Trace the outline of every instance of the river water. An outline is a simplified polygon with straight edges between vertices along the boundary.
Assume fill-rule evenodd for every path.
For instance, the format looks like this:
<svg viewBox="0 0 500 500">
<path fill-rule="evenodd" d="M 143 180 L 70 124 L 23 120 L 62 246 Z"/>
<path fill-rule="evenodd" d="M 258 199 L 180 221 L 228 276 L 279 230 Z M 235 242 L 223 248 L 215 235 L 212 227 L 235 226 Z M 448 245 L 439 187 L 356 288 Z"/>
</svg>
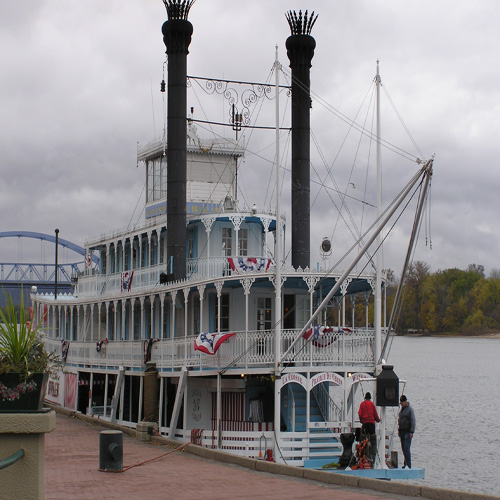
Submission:
<svg viewBox="0 0 500 500">
<path fill-rule="evenodd" d="M 498 458 L 500 454 L 500 339 L 488 338 L 466 338 L 410 337 L 395 337 L 387 364 L 392 364 L 398 377 L 407 381 L 404 391 L 416 414 L 417 426 L 412 443 L 412 466 L 425 468 L 425 479 L 415 482 L 431 486 L 500 496 L 500 478 Z M 387 408 L 388 420 L 397 412 L 396 408 Z M 399 442 L 396 447 L 401 462 L 402 458 Z"/>
</svg>

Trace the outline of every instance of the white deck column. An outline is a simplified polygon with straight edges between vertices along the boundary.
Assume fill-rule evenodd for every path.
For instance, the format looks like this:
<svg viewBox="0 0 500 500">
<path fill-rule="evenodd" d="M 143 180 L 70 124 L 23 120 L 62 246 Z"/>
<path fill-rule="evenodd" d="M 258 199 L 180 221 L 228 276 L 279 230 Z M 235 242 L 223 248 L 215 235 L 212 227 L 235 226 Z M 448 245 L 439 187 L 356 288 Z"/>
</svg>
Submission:
<svg viewBox="0 0 500 500">
<path fill-rule="evenodd" d="M 122 315 L 121 322 L 121 329 L 120 327 L 121 334 L 120 336 L 121 340 L 126 340 L 126 304 L 128 299 L 122 299 L 121 302 Z"/>
<path fill-rule="evenodd" d="M 205 278 L 209 278 L 210 276 L 210 269 L 209 271 L 210 263 L 210 239 L 211 229 L 213 224 L 216 219 L 213 215 L 208 217 L 203 217 L 202 220 L 203 224 L 204 224 L 207 235 L 207 266 L 205 270 Z"/>
<path fill-rule="evenodd" d="M 255 280 L 255 278 L 245 278 L 239 281 L 243 287 L 245 298 L 245 354 L 245 367 L 248 368 L 248 337 L 249 315 L 248 298 L 250 291 L 251 287 Z"/>
<path fill-rule="evenodd" d="M 94 335 L 94 306 L 96 306 L 92 303 L 90 306 L 90 321 L 91 335 L 91 339 L 94 340 L 95 340 Z"/>
<path fill-rule="evenodd" d="M 67 338 L 67 306 L 65 306 L 64 309 L 64 328 L 62 338 L 65 339 Z"/>
<path fill-rule="evenodd" d="M 171 310 L 170 331 L 170 337 L 171 339 L 175 338 L 176 334 L 175 327 L 176 312 L 175 311 L 175 302 L 177 291 L 172 291 L 174 292 L 170 292 L 171 300 Z"/>
<path fill-rule="evenodd" d="M 126 243 L 127 239 L 126 237 L 123 241 L 122 239 L 122 270 L 125 271 L 126 269 Z"/>
<path fill-rule="evenodd" d="M 135 298 L 130 299 L 131 307 L 131 321 L 130 336 L 130 340 L 134 340 L 136 339 L 135 326 Z"/>
<path fill-rule="evenodd" d="M 97 306 L 98 320 L 98 331 L 97 340 L 101 340 L 102 336 L 101 335 L 101 314 L 102 302 L 99 302 L 96 304 Z"/>
<path fill-rule="evenodd" d="M 200 333 L 204 331 L 203 324 L 203 314 L 204 300 L 204 296 L 206 285 L 204 284 L 202 285 L 198 285 L 198 289 L 200 301 Z"/>
<path fill-rule="evenodd" d="M 188 349 L 187 335 L 188 333 L 188 305 L 189 293 L 190 289 L 189 288 L 185 288 L 183 289 L 184 297 L 184 327 L 185 349 L 185 358 L 187 361 Z"/>
<path fill-rule="evenodd" d="M 150 331 L 150 334 L 148 338 L 157 338 L 155 334 L 154 326 L 155 322 L 154 320 L 155 306 L 154 308 L 156 296 L 151 294 L 150 299 L 150 328 L 148 332 L 149 333 Z"/>
<path fill-rule="evenodd" d="M 106 243 L 106 273 L 108 276 L 111 272 L 110 259 L 110 244 L 108 243 Z"/>
<path fill-rule="evenodd" d="M 69 339 L 67 340 L 74 340 L 74 321 L 73 317 L 74 311 L 74 306 L 71 306 L 70 311 L 70 320 Z"/>
<path fill-rule="evenodd" d="M 151 256 L 152 236 L 152 231 L 148 231 L 147 234 L 147 248 L 146 263 L 145 261 L 146 267 L 151 265 Z"/>
<path fill-rule="evenodd" d="M 104 338 L 108 338 L 109 332 L 109 306 L 110 302 L 108 301 L 105 302 L 106 314 L 106 337 Z"/>
<path fill-rule="evenodd" d="M 117 315 L 117 311 L 118 301 L 113 301 L 113 321 L 114 319 L 113 332 L 114 340 L 121 340 L 118 338 L 118 334 Z"/>
<path fill-rule="evenodd" d="M 146 338 L 145 331 L 144 310 L 144 305 L 145 297 L 142 296 L 139 298 L 140 302 L 140 339 L 143 340 Z"/>
<path fill-rule="evenodd" d="M 76 336 L 75 340 L 80 341 L 82 340 L 81 329 L 80 313 L 81 307 L 80 305 L 77 305 L 77 321 Z"/>
<path fill-rule="evenodd" d="M 137 267 L 140 268 L 142 268 L 142 234 L 138 235 L 139 251 Z"/>
<path fill-rule="evenodd" d="M 160 318 L 159 325 L 160 323 L 159 332 L 159 338 L 164 338 L 165 329 L 164 322 L 164 315 L 165 301 L 166 293 L 164 292 L 160 294 L 160 306 L 161 304 L 160 311 Z"/>
</svg>

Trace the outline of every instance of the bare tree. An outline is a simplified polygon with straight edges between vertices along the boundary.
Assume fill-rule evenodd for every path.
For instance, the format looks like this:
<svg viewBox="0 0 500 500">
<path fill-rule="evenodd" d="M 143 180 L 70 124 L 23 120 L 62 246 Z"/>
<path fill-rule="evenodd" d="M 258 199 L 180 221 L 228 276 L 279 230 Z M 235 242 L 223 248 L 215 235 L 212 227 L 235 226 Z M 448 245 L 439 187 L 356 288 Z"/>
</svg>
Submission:
<svg viewBox="0 0 500 500">
<path fill-rule="evenodd" d="M 475 272 L 479 275 L 484 278 L 485 276 L 485 272 L 484 265 L 477 265 L 473 263 L 474 264 L 469 264 L 467 268 L 467 271 L 470 272 L 470 271 Z"/>
<path fill-rule="evenodd" d="M 498 279 L 500 279 L 500 269 L 494 268 L 492 268 L 489 275 L 489 278 Z"/>
</svg>

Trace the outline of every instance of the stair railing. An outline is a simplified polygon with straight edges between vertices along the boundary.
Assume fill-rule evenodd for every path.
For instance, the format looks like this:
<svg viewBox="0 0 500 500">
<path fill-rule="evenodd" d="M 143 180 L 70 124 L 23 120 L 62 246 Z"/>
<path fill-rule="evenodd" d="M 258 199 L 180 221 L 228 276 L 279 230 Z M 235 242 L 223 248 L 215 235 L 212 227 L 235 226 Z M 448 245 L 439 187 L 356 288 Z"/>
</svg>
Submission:
<svg viewBox="0 0 500 500">
<path fill-rule="evenodd" d="M 319 383 L 311 391 L 313 396 L 317 403 L 322 416 L 325 422 L 330 421 L 342 421 L 342 408 L 337 405 L 328 392 L 323 383 Z"/>
</svg>

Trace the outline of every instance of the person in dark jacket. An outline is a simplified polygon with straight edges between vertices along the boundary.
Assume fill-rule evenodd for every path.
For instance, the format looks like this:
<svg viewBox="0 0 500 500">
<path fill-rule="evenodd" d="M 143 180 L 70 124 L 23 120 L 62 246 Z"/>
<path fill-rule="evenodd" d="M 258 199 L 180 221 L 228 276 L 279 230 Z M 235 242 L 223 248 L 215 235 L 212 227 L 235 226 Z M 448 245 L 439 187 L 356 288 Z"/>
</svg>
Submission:
<svg viewBox="0 0 500 500">
<path fill-rule="evenodd" d="M 398 419 L 398 432 L 401 442 L 401 446 L 404 457 L 404 461 L 403 468 L 407 467 L 411 469 L 411 455 L 410 448 L 416 425 L 416 420 L 414 412 L 409 403 L 405 395 L 401 395 L 400 400 L 401 410 L 400 408 Z"/>
<path fill-rule="evenodd" d="M 358 413 L 362 427 L 363 432 L 369 440 L 370 444 L 370 448 L 369 459 L 373 462 L 375 459 L 377 451 L 377 445 L 375 429 L 375 422 L 381 422 L 375 405 L 371 400 L 371 393 L 367 392 L 365 395 L 365 399 L 360 405 Z"/>
</svg>

